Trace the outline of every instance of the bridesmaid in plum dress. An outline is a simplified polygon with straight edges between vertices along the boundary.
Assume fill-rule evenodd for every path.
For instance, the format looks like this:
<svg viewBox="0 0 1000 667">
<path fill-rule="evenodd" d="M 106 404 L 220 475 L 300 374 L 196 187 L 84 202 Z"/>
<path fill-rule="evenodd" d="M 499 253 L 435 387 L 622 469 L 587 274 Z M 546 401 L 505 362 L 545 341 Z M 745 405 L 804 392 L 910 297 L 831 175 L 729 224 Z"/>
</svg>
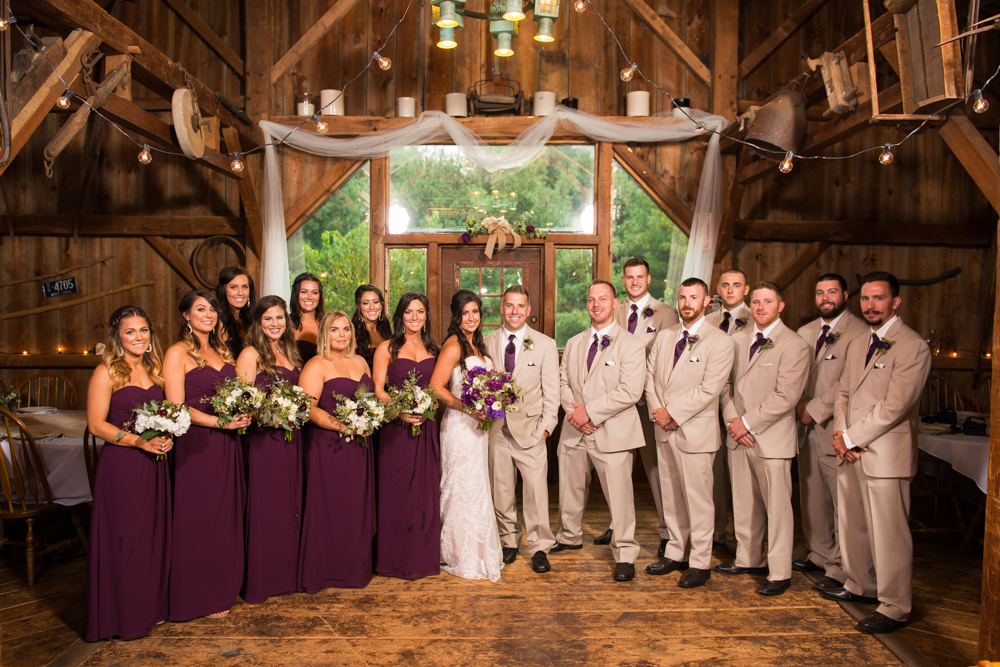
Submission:
<svg viewBox="0 0 1000 667">
<path fill-rule="evenodd" d="M 247 439 L 248 493 L 246 529 L 247 551 L 246 580 L 243 597 L 248 604 L 264 603 L 268 598 L 291 594 L 298 589 L 298 556 L 301 522 L 302 488 L 302 458 L 301 433 L 296 428 L 290 441 L 286 441 L 284 429 L 258 425 L 251 428 Z M 297 385 L 302 364 L 287 319 L 285 300 L 277 296 L 265 296 L 256 304 L 246 346 L 240 355 L 236 367 L 239 375 L 265 391 L 280 380 Z"/>
<path fill-rule="evenodd" d="M 94 371 L 87 393 L 87 416 L 90 433 L 105 440 L 96 474 L 90 530 L 87 584 L 87 623 L 84 637 L 88 642 L 118 636 L 125 640 L 146 636 L 156 624 L 166 619 L 171 540 L 171 497 L 167 462 L 156 457 L 170 451 L 173 445 L 171 436 L 142 440 L 132 429 L 133 411 L 152 400 L 163 401 L 162 354 L 146 313 L 136 306 L 123 306 L 112 314 L 102 362 Z"/>
<path fill-rule="evenodd" d="M 242 267 L 224 267 L 219 273 L 219 281 L 214 291 L 217 302 L 221 307 L 218 313 L 222 331 L 222 337 L 233 359 L 237 359 L 245 344 L 246 338 L 252 319 L 252 314 L 256 301 L 255 283 L 250 273 Z"/>
<path fill-rule="evenodd" d="M 324 314 L 324 300 L 322 287 L 319 277 L 311 273 L 302 273 L 295 278 L 291 292 L 291 298 L 290 317 L 296 343 L 303 363 L 309 361 L 316 353 L 316 343 L 318 335 L 318 324 Z"/>
<path fill-rule="evenodd" d="M 376 527 L 373 452 L 365 439 L 357 436 L 348 442 L 341 434 L 342 424 L 335 416 L 336 395 L 352 397 L 360 385 L 372 388 L 368 363 L 355 352 L 355 334 L 350 320 L 344 312 L 337 310 L 326 314 L 321 321 L 317 355 L 303 368 L 299 385 L 310 395 L 315 397 L 310 415 L 311 426 L 306 434 L 305 495 L 299 565 L 299 587 L 311 594 L 328 587 L 364 588 L 372 578 L 372 541 Z"/>
<path fill-rule="evenodd" d="M 389 320 L 385 313 L 384 299 L 381 290 L 372 284 L 365 284 L 357 288 L 355 292 L 355 302 L 356 306 L 352 321 L 357 343 L 357 353 L 372 367 L 375 350 L 383 341 L 388 340 L 392 335 Z"/>
<path fill-rule="evenodd" d="M 377 470 L 378 516 L 376 572 L 381 575 L 413 579 L 440 574 L 440 463 L 436 421 L 425 422 L 425 417 L 406 414 L 381 428 Z M 393 337 L 377 347 L 374 362 L 375 393 L 385 403 L 392 401 L 384 386 L 400 388 L 412 371 L 421 386 L 426 387 L 433 372 L 439 347 L 430 336 L 431 323 L 428 298 L 421 293 L 408 292 L 400 298 L 393 316 Z M 422 428 L 416 437 L 412 433 L 413 424 Z"/>
<path fill-rule="evenodd" d="M 218 316 L 219 304 L 210 292 L 193 291 L 186 294 L 179 305 L 182 323 L 179 340 L 166 351 L 163 372 L 168 400 L 186 405 L 191 411 L 192 428 L 177 440 L 175 453 L 172 564 L 169 592 L 169 616 L 171 621 L 184 621 L 203 616 L 217 618 L 225 616 L 238 597 L 243 579 L 245 485 L 240 440 L 235 430 L 249 426 L 251 417 L 242 414 L 222 426 L 210 403 L 220 382 L 237 376 L 232 357 L 221 336 Z"/>
</svg>

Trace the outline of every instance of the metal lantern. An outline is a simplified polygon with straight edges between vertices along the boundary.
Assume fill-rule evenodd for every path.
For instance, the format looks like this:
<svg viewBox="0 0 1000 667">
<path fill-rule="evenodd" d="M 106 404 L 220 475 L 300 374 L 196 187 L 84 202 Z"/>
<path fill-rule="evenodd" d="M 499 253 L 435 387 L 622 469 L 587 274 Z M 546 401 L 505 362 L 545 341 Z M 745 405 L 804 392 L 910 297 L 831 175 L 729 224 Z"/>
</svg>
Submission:
<svg viewBox="0 0 1000 667">
<path fill-rule="evenodd" d="M 465 5 L 465 0 L 431 0 L 432 9 L 432 13 L 437 14 L 435 24 L 440 28 L 453 28 L 460 27 L 461 16 L 458 12 L 458 5 Z M 438 11 L 433 10 L 435 6 Z"/>
<path fill-rule="evenodd" d="M 437 43 L 437 47 L 444 49 L 451 49 L 457 47 L 457 42 L 455 38 L 455 31 L 464 26 L 463 16 L 460 14 L 456 14 L 457 26 L 450 28 L 439 28 L 439 40 Z"/>
<path fill-rule="evenodd" d="M 521 0 L 506 0 L 504 8 L 503 17 L 505 20 L 514 21 L 519 21 L 524 19 L 525 15 L 522 10 Z"/>
<path fill-rule="evenodd" d="M 538 28 L 537 33 L 534 39 L 541 42 L 550 42 L 554 41 L 552 34 L 554 20 L 558 17 L 559 8 L 559 4 L 558 0 L 535 0 L 534 11 L 534 19 L 538 24 Z"/>
<path fill-rule="evenodd" d="M 497 47 L 494 52 L 495 55 L 502 57 L 508 57 L 513 55 L 512 44 L 512 39 L 517 33 L 517 22 L 506 20 L 490 20 L 490 33 L 497 38 Z M 494 15 L 500 14 L 503 10 L 504 3 L 499 0 L 494 0 L 491 6 L 490 13 Z"/>
<path fill-rule="evenodd" d="M 746 142 L 764 151 L 787 153 L 800 153 L 804 145 L 807 131 L 807 121 L 806 114 L 807 98 L 799 92 L 788 88 L 778 92 L 775 98 L 766 104 L 758 111 L 746 138 Z"/>
</svg>

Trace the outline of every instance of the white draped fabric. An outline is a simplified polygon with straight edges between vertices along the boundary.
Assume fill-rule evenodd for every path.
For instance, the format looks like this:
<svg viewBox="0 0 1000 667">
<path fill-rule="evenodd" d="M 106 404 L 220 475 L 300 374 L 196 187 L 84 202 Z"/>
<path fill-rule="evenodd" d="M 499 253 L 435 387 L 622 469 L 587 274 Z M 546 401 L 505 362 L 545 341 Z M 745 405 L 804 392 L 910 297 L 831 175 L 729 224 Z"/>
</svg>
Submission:
<svg viewBox="0 0 1000 667">
<path fill-rule="evenodd" d="M 710 136 L 693 216 L 694 221 L 683 273 L 684 277 L 696 276 L 707 282 L 710 278 L 716 239 L 721 218 L 721 163 L 718 134 L 704 132 L 696 123 L 720 132 L 728 123 L 725 118 L 692 109 L 687 110 L 693 121 L 678 110 L 641 120 L 618 122 L 560 106 L 551 115 L 541 118 L 506 146 L 492 146 L 442 111 L 425 111 L 414 121 L 402 126 L 348 139 L 333 138 L 308 132 L 293 132 L 293 128 L 268 121 L 258 123 L 266 137 L 264 187 L 264 229 L 261 294 L 275 294 L 289 299 L 289 280 L 280 166 L 274 142 L 313 154 L 329 157 L 360 159 L 387 156 L 393 149 L 451 141 L 463 150 L 470 160 L 490 173 L 503 169 L 516 169 L 534 160 L 561 124 L 574 128 L 593 141 L 624 143 L 652 143 L 675 142 Z"/>
</svg>

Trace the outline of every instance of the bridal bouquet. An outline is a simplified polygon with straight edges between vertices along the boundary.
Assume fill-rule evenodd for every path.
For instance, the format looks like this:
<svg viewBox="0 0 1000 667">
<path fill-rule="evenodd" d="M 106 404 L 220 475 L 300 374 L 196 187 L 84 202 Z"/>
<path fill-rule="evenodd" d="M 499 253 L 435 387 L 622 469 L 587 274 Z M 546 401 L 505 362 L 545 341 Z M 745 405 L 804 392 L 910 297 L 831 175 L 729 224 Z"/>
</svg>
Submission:
<svg viewBox="0 0 1000 667">
<path fill-rule="evenodd" d="M 209 401 L 215 413 L 219 417 L 218 426 L 223 426 L 234 419 L 237 415 L 246 414 L 255 415 L 265 401 L 265 394 L 250 383 L 240 377 L 228 378 L 218 385 L 215 396 L 202 400 Z M 237 431 L 242 435 L 246 433 L 246 428 L 241 428 Z"/>
<path fill-rule="evenodd" d="M 479 423 L 476 429 L 486 431 L 491 430 L 492 420 L 503 419 L 507 414 L 518 410 L 517 402 L 520 391 L 509 373 L 498 370 L 488 370 L 482 367 L 474 367 L 464 372 L 462 379 L 462 394 L 460 399 L 462 404 L 483 416 L 486 420 Z"/>
<path fill-rule="evenodd" d="M 428 387 L 421 387 L 418 383 L 419 377 L 415 370 L 411 370 L 404 381 L 401 388 L 389 387 L 388 392 L 393 400 L 388 408 L 386 421 L 393 421 L 403 414 L 422 416 L 428 419 L 433 419 L 438 405 L 438 398 L 434 391 Z M 411 433 L 414 438 L 421 433 L 421 425 L 411 424 Z"/>
<path fill-rule="evenodd" d="M 19 404 L 20 400 L 20 394 L 15 390 L 5 393 L 0 393 L 0 408 L 4 408 L 11 412 L 14 412 Z"/>
<path fill-rule="evenodd" d="M 158 401 L 152 400 L 134 411 L 135 415 L 134 428 L 142 440 L 150 440 L 155 437 L 164 435 L 179 436 L 185 434 L 191 426 L 190 412 L 183 406 L 169 401 Z M 164 459 L 166 455 L 161 453 L 155 457 L 157 461 Z"/>
<path fill-rule="evenodd" d="M 311 408 L 311 397 L 301 388 L 286 381 L 279 381 L 270 386 L 255 416 L 257 423 L 262 426 L 283 429 L 285 441 L 291 442 L 294 430 L 302 427 L 308 420 Z"/>
<path fill-rule="evenodd" d="M 385 404 L 363 386 L 359 386 L 352 398 L 335 395 L 336 405 L 335 416 L 342 424 L 341 432 L 348 442 L 356 436 L 360 436 L 364 441 L 363 446 L 368 446 L 367 438 L 378 428 L 387 421 L 387 408 Z"/>
</svg>

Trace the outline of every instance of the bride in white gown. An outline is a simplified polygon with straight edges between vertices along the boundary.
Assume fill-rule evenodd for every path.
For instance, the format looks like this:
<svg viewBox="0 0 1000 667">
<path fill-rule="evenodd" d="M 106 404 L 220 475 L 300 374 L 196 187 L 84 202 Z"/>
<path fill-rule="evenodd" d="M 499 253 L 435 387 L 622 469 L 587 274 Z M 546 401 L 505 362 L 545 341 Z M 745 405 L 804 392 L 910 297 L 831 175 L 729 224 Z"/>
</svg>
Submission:
<svg viewBox="0 0 1000 667">
<path fill-rule="evenodd" d="M 447 408 L 441 424 L 439 440 L 442 473 L 441 478 L 441 558 L 446 572 L 467 579 L 488 579 L 493 582 L 499 580 L 502 564 L 502 552 L 492 499 L 488 462 L 488 432 L 476 429 L 480 419 L 461 404 L 462 375 L 468 369 L 479 366 L 493 369 L 493 363 L 486 354 L 481 329 L 481 299 L 471 290 L 458 290 L 451 300 L 452 316 L 447 338 L 441 349 L 430 384 Z"/>
</svg>

